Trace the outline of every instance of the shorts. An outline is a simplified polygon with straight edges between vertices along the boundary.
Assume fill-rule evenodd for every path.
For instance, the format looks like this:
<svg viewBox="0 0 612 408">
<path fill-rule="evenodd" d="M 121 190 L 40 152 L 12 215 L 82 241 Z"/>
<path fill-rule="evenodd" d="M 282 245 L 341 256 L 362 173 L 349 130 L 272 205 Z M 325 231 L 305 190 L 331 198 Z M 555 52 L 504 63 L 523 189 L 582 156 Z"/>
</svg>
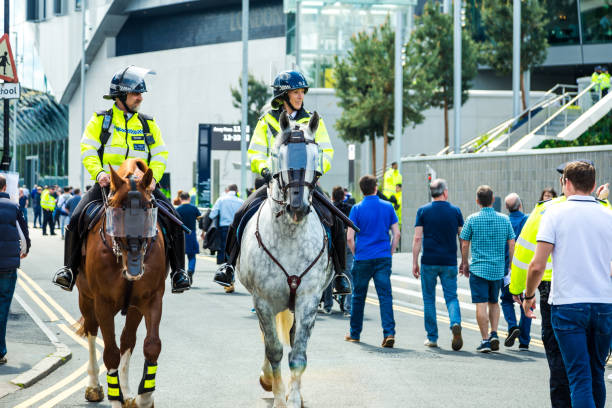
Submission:
<svg viewBox="0 0 612 408">
<path fill-rule="evenodd" d="M 471 293 L 472 303 L 497 303 L 499 298 L 500 290 L 503 283 L 503 279 L 499 279 L 491 281 L 477 276 L 473 273 L 470 273 L 469 281 Z"/>
</svg>

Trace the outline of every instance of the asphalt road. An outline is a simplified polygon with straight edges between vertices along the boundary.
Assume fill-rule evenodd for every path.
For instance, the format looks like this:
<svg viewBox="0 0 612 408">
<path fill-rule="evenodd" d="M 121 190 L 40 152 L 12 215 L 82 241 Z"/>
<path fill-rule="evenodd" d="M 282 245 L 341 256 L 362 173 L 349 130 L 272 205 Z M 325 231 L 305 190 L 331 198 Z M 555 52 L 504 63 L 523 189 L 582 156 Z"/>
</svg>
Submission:
<svg viewBox="0 0 612 408">
<path fill-rule="evenodd" d="M 364 329 L 360 344 L 347 343 L 343 339 L 348 330 L 348 321 L 335 306 L 333 315 L 319 315 L 308 349 L 308 366 L 302 380 L 302 393 L 306 407 L 473 407 L 477 406 L 550 407 L 548 395 L 548 372 L 544 351 L 539 340 L 540 325 L 533 325 L 534 338 L 530 352 L 518 352 L 517 348 L 484 355 L 475 352 L 479 337 L 467 291 L 467 279 L 460 278 L 460 297 L 464 322 L 464 349 L 460 352 L 452 352 L 443 303 L 437 303 L 440 337 L 438 350 L 422 346 L 425 338 L 418 284 L 409 273 L 410 259 L 406 254 L 395 255 L 393 280 L 397 334 L 395 349 L 381 349 L 382 333 L 374 288 L 370 292 L 371 298 L 366 306 Z M 156 407 L 272 407 L 272 394 L 264 392 L 259 385 L 258 378 L 263 357 L 263 346 L 256 316 L 250 312 L 252 303 L 250 295 L 240 284 L 234 294 L 226 294 L 211 281 L 216 266 L 212 257 L 199 256 L 193 289 L 179 296 L 166 291 L 161 328 L 162 347 L 154 396 Z M 51 276 L 62 260 L 63 242 L 58 237 L 42 237 L 38 228 L 32 231 L 33 243 L 31 254 L 23 263 L 17 291 L 62 341 L 72 349 L 73 357 L 69 362 L 31 388 L 19 391 L 0 400 L 1 407 L 90 407 L 84 398 L 87 355 L 86 342 L 75 336 L 69 327 L 79 316 L 76 293 L 64 292 L 50 283 Z M 142 342 L 145 331 L 142 323 L 131 367 L 130 389 L 137 390 L 143 365 Z M 289 374 L 285 350 L 283 369 L 285 384 Z M 608 381 L 608 403 L 612 402 L 612 383 Z M 117 316 L 115 321 L 119 328 L 123 327 L 123 317 Z M 105 373 L 101 372 L 100 379 L 106 391 Z M 111 406 L 106 400 L 97 407 Z M 102 350 L 101 338 L 98 348 Z"/>
</svg>

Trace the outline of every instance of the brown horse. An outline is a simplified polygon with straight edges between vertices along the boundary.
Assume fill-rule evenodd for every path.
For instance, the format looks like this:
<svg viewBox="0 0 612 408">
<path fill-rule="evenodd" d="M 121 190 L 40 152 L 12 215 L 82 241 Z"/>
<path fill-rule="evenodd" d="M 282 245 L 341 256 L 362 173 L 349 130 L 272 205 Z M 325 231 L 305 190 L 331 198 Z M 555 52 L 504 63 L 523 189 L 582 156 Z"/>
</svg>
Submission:
<svg viewBox="0 0 612 408">
<path fill-rule="evenodd" d="M 83 249 L 83 258 L 76 283 L 79 291 L 79 305 L 83 318 L 79 334 L 88 337 L 90 361 L 88 371 L 90 380 L 84 396 L 88 401 L 95 402 L 105 399 L 103 390 L 98 380 L 98 367 L 96 357 L 95 340 L 99 326 L 104 342 L 103 360 L 107 369 L 108 397 L 113 408 L 124 407 L 152 407 L 158 356 L 161 350 L 159 330 L 168 265 L 162 233 L 157 223 L 150 185 L 153 177 L 152 172 L 141 159 L 127 159 L 116 172 L 111 168 L 111 188 L 104 215 L 88 233 Z M 129 398 L 128 371 L 130 358 L 135 346 L 137 329 L 144 316 L 147 332 L 144 344 L 145 368 L 136 398 Z M 121 337 L 119 350 L 116 343 L 114 317 L 120 310 L 127 318 Z M 135 232 L 144 223 L 153 222 L 148 234 L 143 232 L 135 239 Z"/>
</svg>

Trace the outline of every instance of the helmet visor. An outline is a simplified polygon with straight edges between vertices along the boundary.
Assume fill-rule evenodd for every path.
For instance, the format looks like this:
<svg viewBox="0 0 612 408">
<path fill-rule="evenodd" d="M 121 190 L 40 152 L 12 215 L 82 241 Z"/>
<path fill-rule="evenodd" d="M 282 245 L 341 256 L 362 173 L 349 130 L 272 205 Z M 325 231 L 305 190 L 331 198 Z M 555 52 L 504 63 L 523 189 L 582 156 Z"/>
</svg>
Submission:
<svg viewBox="0 0 612 408">
<path fill-rule="evenodd" d="M 293 181 L 293 175 L 296 170 L 302 170 L 304 177 L 304 181 L 311 183 L 315 179 L 315 175 L 320 172 L 321 167 L 319 157 L 319 153 L 318 144 L 311 142 L 300 142 L 298 143 L 290 142 L 279 147 L 277 153 L 273 152 L 273 173 L 279 175 L 279 180 L 282 186 L 284 186 Z"/>
<path fill-rule="evenodd" d="M 157 218 L 158 208 L 137 208 L 133 209 L 129 208 L 124 208 L 108 207 L 106 210 L 106 231 L 110 236 L 123 238 L 127 237 L 132 238 L 150 238 L 156 235 Z"/>
</svg>

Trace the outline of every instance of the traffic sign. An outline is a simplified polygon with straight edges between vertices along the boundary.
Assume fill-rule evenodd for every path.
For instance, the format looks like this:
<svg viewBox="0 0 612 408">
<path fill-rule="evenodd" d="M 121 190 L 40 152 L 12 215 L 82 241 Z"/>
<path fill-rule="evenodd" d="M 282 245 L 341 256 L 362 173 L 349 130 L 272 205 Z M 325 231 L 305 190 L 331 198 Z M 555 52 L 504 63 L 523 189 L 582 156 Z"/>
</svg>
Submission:
<svg viewBox="0 0 612 408">
<path fill-rule="evenodd" d="M 0 83 L 0 99 L 20 99 L 20 83 L 12 83 L 6 82 L 4 83 Z"/>
<path fill-rule="evenodd" d="M 0 79 L 1 79 L 7 82 L 16 83 L 18 82 L 17 71 L 12 52 L 9 41 L 9 34 L 4 34 L 0 39 Z"/>
</svg>

